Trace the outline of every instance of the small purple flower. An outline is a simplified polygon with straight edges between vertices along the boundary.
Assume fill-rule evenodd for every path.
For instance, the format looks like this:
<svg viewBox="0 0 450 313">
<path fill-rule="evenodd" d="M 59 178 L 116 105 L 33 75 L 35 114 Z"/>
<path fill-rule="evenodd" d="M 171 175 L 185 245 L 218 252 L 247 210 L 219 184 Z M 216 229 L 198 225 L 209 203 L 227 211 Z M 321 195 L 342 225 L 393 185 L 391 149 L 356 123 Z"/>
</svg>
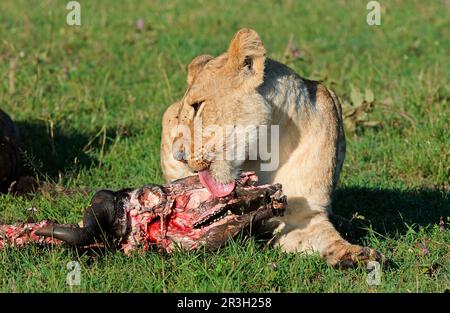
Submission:
<svg viewBox="0 0 450 313">
<path fill-rule="evenodd" d="M 299 48 L 291 41 L 288 44 L 289 55 L 293 60 L 301 58 L 301 53 Z"/>
<path fill-rule="evenodd" d="M 144 20 L 142 19 L 138 19 L 136 22 L 136 28 L 139 30 L 143 30 L 145 25 Z"/>
<path fill-rule="evenodd" d="M 441 215 L 439 224 L 440 228 L 440 231 L 445 231 L 445 222 L 443 216 L 442 217 Z"/>
<path fill-rule="evenodd" d="M 301 54 L 299 49 L 297 48 L 292 48 L 291 51 L 291 55 L 293 59 L 297 59 L 301 57 Z"/>
<path fill-rule="evenodd" d="M 427 246 L 427 241 L 424 241 L 422 245 L 423 245 L 422 251 L 423 253 L 423 255 L 427 255 L 429 252 L 429 250 Z"/>
</svg>

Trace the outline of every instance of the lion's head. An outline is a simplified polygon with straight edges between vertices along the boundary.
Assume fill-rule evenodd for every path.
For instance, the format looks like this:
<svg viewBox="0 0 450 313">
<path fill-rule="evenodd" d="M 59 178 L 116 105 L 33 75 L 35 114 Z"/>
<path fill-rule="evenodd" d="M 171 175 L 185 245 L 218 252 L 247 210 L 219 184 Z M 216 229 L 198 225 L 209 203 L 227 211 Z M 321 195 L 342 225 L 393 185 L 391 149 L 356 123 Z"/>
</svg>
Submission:
<svg viewBox="0 0 450 313">
<path fill-rule="evenodd" d="M 270 115 L 271 110 L 264 99 L 257 91 L 258 87 L 263 83 L 266 50 L 258 34 L 250 29 L 242 29 L 234 35 L 226 52 L 219 56 L 201 55 L 194 58 L 188 67 L 188 87 L 181 101 L 180 109 L 177 115 L 177 126 L 176 135 L 173 144 L 173 152 L 175 159 L 186 163 L 192 171 L 199 172 L 204 181 L 216 195 L 227 193 L 232 187 L 229 183 L 235 175 L 236 171 L 245 159 L 237 150 L 239 145 L 249 147 L 249 141 L 256 140 L 255 136 L 250 135 L 246 128 L 258 125 L 266 125 Z"/>
</svg>

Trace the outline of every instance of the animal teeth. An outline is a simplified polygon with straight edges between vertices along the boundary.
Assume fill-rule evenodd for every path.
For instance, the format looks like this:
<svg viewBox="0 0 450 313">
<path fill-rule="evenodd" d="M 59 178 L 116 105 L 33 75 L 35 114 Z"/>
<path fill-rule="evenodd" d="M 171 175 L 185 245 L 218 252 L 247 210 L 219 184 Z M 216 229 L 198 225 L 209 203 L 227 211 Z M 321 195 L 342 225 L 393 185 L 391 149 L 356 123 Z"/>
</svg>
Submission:
<svg viewBox="0 0 450 313">
<path fill-rule="evenodd" d="M 210 226 L 212 224 L 221 220 L 225 217 L 234 214 L 230 211 L 232 210 L 227 210 L 227 212 L 225 214 L 224 211 L 219 210 L 211 214 L 206 217 L 201 221 L 196 223 L 197 224 L 193 226 L 195 227 L 199 227 L 198 226 L 202 225 L 202 227 Z"/>
</svg>

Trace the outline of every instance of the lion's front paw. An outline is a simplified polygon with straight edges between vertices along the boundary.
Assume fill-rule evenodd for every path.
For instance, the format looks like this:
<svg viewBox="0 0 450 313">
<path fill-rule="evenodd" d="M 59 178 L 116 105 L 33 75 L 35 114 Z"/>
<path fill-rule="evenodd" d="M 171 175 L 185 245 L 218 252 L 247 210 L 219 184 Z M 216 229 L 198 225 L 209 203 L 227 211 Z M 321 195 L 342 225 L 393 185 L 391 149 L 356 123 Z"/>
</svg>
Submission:
<svg viewBox="0 0 450 313">
<path fill-rule="evenodd" d="M 347 244 L 333 250 L 335 251 L 328 254 L 326 258 L 328 263 L 333 266 L 342 269 L 353 268 L 361 265 L 366 266 L 371 261 L 383 262 L 385 258 L 383 254 L 375 250 L 370 248 L 364 247 L 357 245 Z"/>
</svg>

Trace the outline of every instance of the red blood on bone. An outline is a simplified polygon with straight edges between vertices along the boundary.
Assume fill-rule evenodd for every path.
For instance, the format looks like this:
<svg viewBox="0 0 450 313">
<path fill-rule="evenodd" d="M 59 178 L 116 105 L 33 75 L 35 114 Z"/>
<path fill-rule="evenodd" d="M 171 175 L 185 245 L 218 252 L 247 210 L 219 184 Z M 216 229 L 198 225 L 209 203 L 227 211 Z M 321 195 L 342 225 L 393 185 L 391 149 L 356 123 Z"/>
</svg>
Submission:
<svg viewBox="0 0 450 313">
<path fill-rule="evenodd" d="M 181 213 L 174 213 L 169 216 L 164 225 L 164 230 L 168 233 L 177 233 L 181 234 L 191 232 L 193 226 L 191 220 L 191 215 L 185 214 Z M 147 235 L 149 240 L 153 243 L 159 243 L 163 239 L 163 235 L 161 229 L 161 222 L 159 218 L 157 218 L 150 222 L 147 228 Z"/>
<path fill-rule="evenodd" d="M 187 231 L 192 229 L 192 224 L 190 221 L 191 217 L 188 215 L 181 213 L 176 213 L 172 215 L 170 221 L 169 219 L 169 223 L 168 228 L 171 229 L 173 228 L 175 232 L 176 231 L 180 232 Z"/>
<path fill-rule="evenodd" d="M 184 194 L 180 196 L 178 196 L 175 200 L 175 208 L 180 209 L 181 209 L 185 208 L 189 201 L 190 197 L 188 195 L 184 195 Z"/>
<path fill-rule="evenodd" d="M 147 234 L 150 241 L 154 243 L 157 243 L 161 235 L 161 227 L 159 222 L 157 223 L 153 222 L 148 228 Z"/>
</svg>

